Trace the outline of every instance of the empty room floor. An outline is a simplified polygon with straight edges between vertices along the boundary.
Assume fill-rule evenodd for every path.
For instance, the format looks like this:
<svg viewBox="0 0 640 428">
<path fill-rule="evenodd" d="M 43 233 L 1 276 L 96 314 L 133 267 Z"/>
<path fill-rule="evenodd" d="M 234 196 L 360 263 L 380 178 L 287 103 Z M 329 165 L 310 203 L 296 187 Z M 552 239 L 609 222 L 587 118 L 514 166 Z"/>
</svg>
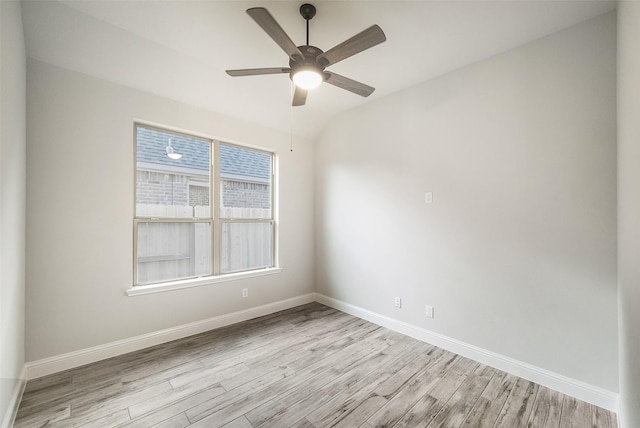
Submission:
<svg viewBox="0 0 640 428">
<path fill-rule="evenodd" d="M 268 427 L 286 428 L 339 427 L 581 427 L 617 427 L 616 416 L 611 412 L 317 303 L 313 303 L 37 379 L 28 382 L 14 427 L 220 427 L 235 428 Z"/>
</svg>

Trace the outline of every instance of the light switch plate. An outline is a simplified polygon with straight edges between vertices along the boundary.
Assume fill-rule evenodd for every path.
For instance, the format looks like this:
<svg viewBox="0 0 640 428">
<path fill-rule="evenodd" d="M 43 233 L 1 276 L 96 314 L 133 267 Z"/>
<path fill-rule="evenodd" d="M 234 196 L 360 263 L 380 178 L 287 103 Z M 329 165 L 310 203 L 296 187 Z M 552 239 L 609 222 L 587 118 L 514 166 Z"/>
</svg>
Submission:
<svg viewBox="0 0 640 428">
<path fill-rule="evenodd" d="M 425 305 L 425 316 L 429 318 L 434 318 L 434 310 L 432 306 Z"/>
<path fill-rule="evenodd" d="M 425 203 L 427 204 L 431 204 L 433 201 L 433 193 L 431 192 L 426 192 L 425 195 Z"/>
</svg>

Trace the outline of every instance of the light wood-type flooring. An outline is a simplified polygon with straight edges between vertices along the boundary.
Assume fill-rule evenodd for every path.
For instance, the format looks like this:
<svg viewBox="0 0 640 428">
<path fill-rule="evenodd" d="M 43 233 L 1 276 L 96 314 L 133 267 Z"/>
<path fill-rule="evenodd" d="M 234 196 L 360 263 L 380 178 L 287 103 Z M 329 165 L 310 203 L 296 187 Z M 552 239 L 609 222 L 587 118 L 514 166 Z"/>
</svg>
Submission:
<svg viewBox="0 0 640 428">
<path fill-rule="evenodd" d="M 26 385 L 15 427 L 223 427 L 230 428 L 271 427 L 281 428 L 346 427 L 563 427 L 617 427 L 615 414 L 533 383 L 316 303 L 313 303 L 30 381 Z"/>
</svg>

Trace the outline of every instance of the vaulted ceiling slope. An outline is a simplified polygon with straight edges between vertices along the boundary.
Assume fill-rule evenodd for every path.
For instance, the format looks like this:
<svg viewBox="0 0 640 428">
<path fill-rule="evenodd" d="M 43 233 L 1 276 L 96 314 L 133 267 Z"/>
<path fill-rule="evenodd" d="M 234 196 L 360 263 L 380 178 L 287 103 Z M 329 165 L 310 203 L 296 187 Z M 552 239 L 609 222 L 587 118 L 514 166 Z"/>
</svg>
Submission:
<svg viewBox="0 0 640 428">
<path fill-rule="evenodd" d="M 485 1 L 313 1 L 318 13 L 311 23 L 311 44 L 326 50 L 373 24 L 379 24 L 387 35 L 386 42 L 333 66 L 333 71 L 375 87 L 376 91 L 367 99 L 326 84 L 310 93 L 305 106 L 291 109 L 291 83 L 287 75 L 269 75 L 233 79 L 225 74 L 225 69 L 286 66 L 289 60 L 281 50 L 245 12 L 249 7 L 266 7 L 297 45 L 305 44 L 305 23 L 298 11 L 301 1 L 93 1 L 23 0 L 23 16 L 28 57 L 273 128 L 313 138 L 333 116 L 363 104 L 513 48 L 614 9 L 616 1 L 535 1 L 519 0 Z"/>
</svg>

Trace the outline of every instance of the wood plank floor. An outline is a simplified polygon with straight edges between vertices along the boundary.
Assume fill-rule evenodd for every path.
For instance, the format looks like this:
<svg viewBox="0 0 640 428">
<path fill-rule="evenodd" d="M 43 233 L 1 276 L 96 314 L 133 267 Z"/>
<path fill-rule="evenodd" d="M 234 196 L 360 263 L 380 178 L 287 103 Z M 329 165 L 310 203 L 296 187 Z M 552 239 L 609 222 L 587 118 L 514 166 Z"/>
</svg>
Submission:
<svg viewBox="0 0 640 428">
<path fill-rule="evenodd" d="M 28 382 L 14 427 L 224 427 L 228 428 L 401 427 L 580 427 L 617 427 L 615 414 L 565 395 L 316 303 L 312 303 L 274 314 L 88 365 Z"/>
</svg>

